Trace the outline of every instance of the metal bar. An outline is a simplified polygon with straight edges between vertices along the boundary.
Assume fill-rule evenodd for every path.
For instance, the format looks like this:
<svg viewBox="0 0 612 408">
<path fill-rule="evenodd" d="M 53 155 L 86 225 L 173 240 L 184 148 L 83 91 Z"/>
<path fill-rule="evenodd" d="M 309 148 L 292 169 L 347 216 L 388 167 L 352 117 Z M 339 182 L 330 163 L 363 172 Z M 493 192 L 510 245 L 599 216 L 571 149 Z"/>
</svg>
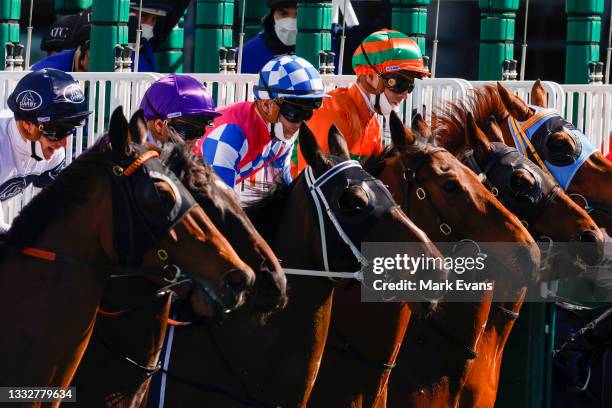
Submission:
<svg viewBox="0 0 612 408">
<path fill-rule="evenodd" d="M 343 25 L 340 46 L 340 51 L 339 60 L 338 75 L 342 75 L 343 73 L 343 66 L 344 56 L 346 37 L 345 33 L 346 29 L 346 12 L 347 0 L 344 0 L 343 13 Z"/>
<path fill-rule="evenodd" d="M 524 27 L 523 38 L 522 50 L 521 57 L 520 80 L 522 81 L 524 80 L 525 70 L 526 55 L 527 45 L 527 39 L 528 17 L 528 12 L 529 0 L 526 0 L 525 9 Z"/>
<path fill-rule="evenodd" d="M 33 6 L 34 0 L 31 0 L 30 2 L 29 19 L 29 23 L 27 29 L 26 51 L 25 60 L 25 65 L 24 70 L 29 70 L 30 64 L 30 57 L 32 38 L 32 32 L 33 28 L 32 26 Z"/>
<path fill-rule="evenodd" d="M 438 40 L 438 32 L 439 18 L 440 0 L 437 0 L 436 11 L 436 17 L 435 21 L 433 46 L 432 57 L 432 61 L 431 78 L 435 78 L 436 71 L 437 57 L 437 50 L 439 41 Z"/>
<path fill-rule="evenodd" d="M 612 51 L 612 4 L 611 6 L 610 15 L 609 26 L 608 45 L 607 50 L 606 63 L 605 80 L 605 84 L 609 84 L 610 76 L 610 70 Z"/>
<path fill-rule="evenodd" d="M 241 69 L 242 67 L 243 50 L 245 31 L 244 33 L 245 16 L 245 12 L 247 4 L 247 0 L 240 0 L 244 2 L 243 5 L 242 13 L 241 18 L 241 27 L 239 35 L 239 48 L 237 66 L 237 73 L 242 73 Z"/>
<path fill-rule="evenodd" d="M 138 72 L 139 66 L 140 46 L 141 40 L 142 26 L 141 28 L 142 8 L 142 1 L 144 0 L 140 0 L 139 6 L 138 17 L 138 23 L 136 33 L 136 40 L 135 61 L 133 62 L 134 66 L 134 72 Z"/>
</svg>

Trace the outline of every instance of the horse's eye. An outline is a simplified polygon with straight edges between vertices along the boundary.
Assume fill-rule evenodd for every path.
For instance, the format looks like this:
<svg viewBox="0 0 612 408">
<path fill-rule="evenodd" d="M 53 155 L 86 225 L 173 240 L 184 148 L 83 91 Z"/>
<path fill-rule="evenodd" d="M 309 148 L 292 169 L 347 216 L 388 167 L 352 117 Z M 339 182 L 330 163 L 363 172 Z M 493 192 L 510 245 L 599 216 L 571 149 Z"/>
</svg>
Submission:
<svg viewBox="0 0 612 408">
<path fill-rule="evenodd" d="M 455 180 L 452 180 L 445 182 L 442 186 L 443 191 L 447 193 L 455 193 L 461 190 L 461 187 L 459 183 Z"/>
<path fill-rule="evenodd" d="M 341 210 L 346 213 L 350 215 L 356 215 L 361 211 L 366 208 L 369 202 L 367 194 L 362 187 L 358 186 L 353 186 L 348 188 L 343 192 L 338 201 L 338 205 Z"/>
<path fill-rule="evenodd" d="M 511 189 L 517 194 L 524 194 L 532 192 L 536 186 L 536 181 L 533 175 L 524 169 L 519 169 L 512 172 L 510 183 Z"/>
<path fill-rule="evenodd" d="M 161 182 L 155 182 L 155 190 L 157 194 L 157 199 L 161 206 L 162 211 L 169 212 L 174 206 L 176 199 L 173 192 L 171 188 L 167 183 Z M 149 204 L 154 205 L 153 202 Z"/>
</svg>

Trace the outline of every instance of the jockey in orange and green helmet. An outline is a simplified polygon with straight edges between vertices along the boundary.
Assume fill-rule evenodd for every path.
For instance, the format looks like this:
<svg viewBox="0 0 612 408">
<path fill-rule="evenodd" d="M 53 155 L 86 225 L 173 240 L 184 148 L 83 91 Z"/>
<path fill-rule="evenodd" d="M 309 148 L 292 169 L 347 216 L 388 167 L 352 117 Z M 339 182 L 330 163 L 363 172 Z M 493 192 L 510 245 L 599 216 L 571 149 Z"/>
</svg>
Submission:
<svg viewBox="0 0 612 408">
<path fill-rule="evenodd" d="M 328 152 L 328 131 L 332 124 L 336 125 L 346 138 L 351 155 L 358 160 L 374 155 L 382 149 L 381 136 L 381 128 L 376 114 L 388 115 L 402 103 L 414 89 L 415 80 L 431 75 L 425 66 L 418 44 L 413 39 L 398 31 L 383 29 L 368 36 L 355 51 L 352 61 L 354 71 L 357 75 L 357 83 L 348 88 L 339 88 L 327 93 L 332 97 L 324 99 L 322 107 L 314 112 L 312 119 L 307 122 L 317 139 L 318 143 L 324 151 Z M 298 148 L 292 158 L 293 166 L 292 173 L 294 177 L 307 165 Z"/>
</svg>

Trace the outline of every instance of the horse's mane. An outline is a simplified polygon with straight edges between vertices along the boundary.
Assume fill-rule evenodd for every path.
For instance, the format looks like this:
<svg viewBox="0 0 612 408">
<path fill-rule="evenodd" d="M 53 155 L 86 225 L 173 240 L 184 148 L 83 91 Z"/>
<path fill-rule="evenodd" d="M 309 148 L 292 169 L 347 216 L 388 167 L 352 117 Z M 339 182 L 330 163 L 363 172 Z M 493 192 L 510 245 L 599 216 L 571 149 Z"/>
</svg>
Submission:
<svg viewBox="0 0 612 408">
<path fill-rule="evenodd" d="M 385 166 L 385 160 L 397 154 L 397 150 L 391 145 L 387 145 L 389 146 L 384 147 L 381 152 L 373 156 L 371 156 L 364 161 L 363 166 L 364 170 L 371 174 L 373 176 L 377 178 L 379 177 Z"/>
<path fill-rule="evenodd" d="M 41 236 L 41 232 L 45 230 L 50 224 L 60 219 L 65 219 L 67 215 L 85 203 L 93 186 L 96 185 L 95 181 L 108 164 L 108 154 L 112 151 L 107 143 L 97 143 L 82 154 L 61 172 L 55 180 L 40 191 L 21 211 L 14 221 L 7 235 L 7 241 L 13 246 L 21 247 L 34 245 Z M 135 158 L 136 154 L 134 150 L 130 149 L 126 154 L 131 158 Z"/>
<path fill-rule="evenodd" d="M 449 102 L 443 105 L 437 110 L 434 133 L 436 144 L 449 150 L 452 154 L 456 155 L 465 149 L 465 132 L 468 112 L 472 112 L 477 125 L 484 129 L 488 119 L 493 116 L 499 124 L 506 116 L 506 109 L 500 97 L 496 87 L 492 85 L 486 85 L 486 86 L 472 90 L 472 93 L 462 100 L 455 102 Z"/>
</svg>

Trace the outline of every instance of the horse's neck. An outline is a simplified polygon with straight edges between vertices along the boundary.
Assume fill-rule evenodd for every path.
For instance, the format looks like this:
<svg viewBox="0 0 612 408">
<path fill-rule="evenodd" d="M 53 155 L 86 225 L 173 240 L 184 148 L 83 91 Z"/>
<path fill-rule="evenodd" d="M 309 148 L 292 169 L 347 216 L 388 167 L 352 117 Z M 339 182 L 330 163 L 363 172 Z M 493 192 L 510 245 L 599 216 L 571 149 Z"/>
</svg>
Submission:
<svg viewBox="0 0 612 408">
<path fill-rule="evenodd" d="M 83 264 L 63 264 L 59 257 L 55 260 L 26 256 L 13 247 L 5 251 L 0 262 L 0 295 L 5 313 L 0 314 L 0 324 L 4 327 L 17 327 L 13 330 L 5 330 L 0 340 L 0 358 L 3 362 L 0 369 L 0 383 L 4 375 L 9 375 L 12 381 L 4 382 L 19 385 L 68 386 L 89 339 L 95 316 L 95 311 L 103 290 L 108 271 Z M 39 232 L 40 239 L 33 241 L 36 248 L 94 263 L 103 261 L 103 250 L 100 245 L 100 235 L 94 224 L 107 223 L 108 213 L 103 211 L 99 213 L 83 208 L 71 212 L 70 217 L 73 222 L 67 223 L 69 213 L 47 225 L 45 230 Z"/>
<path fill-rule="evenodd" d="M 84 406 L 102 401 L 109 401 L 121 395 L 123 407 L 129 401 L 129 406 L 139 406 L 149 389 L 149 379 L 142 380 L 147 377 L 145 371 L 127 362 L 126 357 L 144 367 L 156 367 L 164 340 L 170 308 L 170 297 L 157 298 L 153 296 L 154 289 L 146 296 L 141 296 L 135 299 L 123 295 L 121 302 L 110 302 L 107 307 L 112 311 L 128 307 L 128 311 L 118 316 L 100 315 L 97 320 L 94 334 L 72 383 L 80 389 L 79 399 Z"/>
</svg>

